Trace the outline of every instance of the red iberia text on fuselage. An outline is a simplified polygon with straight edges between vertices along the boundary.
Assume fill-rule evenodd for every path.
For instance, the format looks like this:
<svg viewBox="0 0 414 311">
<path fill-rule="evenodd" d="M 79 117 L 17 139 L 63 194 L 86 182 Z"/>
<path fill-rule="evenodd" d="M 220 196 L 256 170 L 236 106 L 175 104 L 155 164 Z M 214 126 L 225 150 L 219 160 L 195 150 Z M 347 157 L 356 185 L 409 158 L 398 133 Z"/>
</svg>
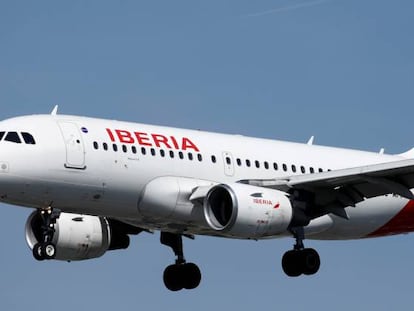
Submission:
<svg viewBox="0 0 414 311">
<path fill-rule="evenodd" d="M 192 150 L 195 152 L 199 152 L 199 149 L 196 144 L 192 142 L 189 138 L 185 137 L 167 136 L 159 134 L 142 132 L 133 132 L 125 130 L 121 130 L 117 129 L 113 130 L 106 128 L 108 134 L 111 141 L 114 142 L 118 141 L 124 144 L 138 144 L 142 146 L 155 147 L 163 148 L 180 150 L 185 151 Z"/>
<path fill-rule="evenodd" d="M 262 199 L 254 198 L 253 201 L 254 203 L 262 205 L 273 205 L 272 201 L 267 199 Z"/>
</svg>

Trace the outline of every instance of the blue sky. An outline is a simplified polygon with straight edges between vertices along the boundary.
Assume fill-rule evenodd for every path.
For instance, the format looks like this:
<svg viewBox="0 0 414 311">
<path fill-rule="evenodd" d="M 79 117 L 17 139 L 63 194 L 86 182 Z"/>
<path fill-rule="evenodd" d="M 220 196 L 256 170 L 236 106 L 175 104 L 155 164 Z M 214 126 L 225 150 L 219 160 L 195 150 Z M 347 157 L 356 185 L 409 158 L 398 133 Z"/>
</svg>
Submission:
<svg viewBox="0 0 414 311">
<path fill-rule="evenodd" d="M 377 151 L 384 147 L 388 153 L 399 153 L 413 147 L 412 118 L 414 111 L 414 2 L 407 0 L 341 0 L 311 1 L 301 0 L 247 1 L 0 1 L 0 110 L 2 119 L 18 115 L 49 112 L 59 103 L 61 113 L 134 121 L 304 142 L 313 134 L 318 144 Z M 143 234 L 133 238 L 132 246 L 126 251 L 110 252 L 100 259 L 78 263 L 34 262 L 24 240 L 24 224 L 31 210 L 1 204 L 0 309 L 5 310 L 42 310 L 49 305 L 63 311 L 93 308 L 104 310 L 122 309 L 159 310 L 163 308 L 207 310 L 230 308 L 236 310 L 269 309 L 295 309 L 345 310 L 366 308 L 379 310 L 406 309 L 411 305 L 414 254 L 412 235 L 372 240 L 333 242 L 306 241 L 307 245 L 319 250 L 322 260 L 320 273 L 311 277 L 290 279 L 283 274 L 280 265 L 281 256 L 293 243 L 292 239 L 252 242 L 199 237 L 194 241 L 185 241 L 186 258 L 199 264 L 203 272 L 203 283 L 196 291 L 171 293 L 164 288 L 161 278 L 163 269 L 174 260 L 171 251 L 159 243 L 159 235 Z"/>
</svg>

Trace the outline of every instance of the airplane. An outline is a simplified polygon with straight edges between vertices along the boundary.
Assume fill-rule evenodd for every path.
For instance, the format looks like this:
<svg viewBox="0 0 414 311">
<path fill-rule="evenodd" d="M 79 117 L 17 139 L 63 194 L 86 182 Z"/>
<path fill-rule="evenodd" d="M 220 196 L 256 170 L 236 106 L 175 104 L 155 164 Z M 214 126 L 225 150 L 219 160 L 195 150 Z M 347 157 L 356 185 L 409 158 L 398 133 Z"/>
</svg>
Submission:
<svg viewBox="0 0 414 311">
<path fill-rule="evenodd" d="M 287 276 L 313 275 L 318 272 L 321 260 L 317 251 L 304 245 L 304 239 L 323 240 L 343 240 L 379 237 L 414 232 L 414 149 L 398 155 L 385 154 L 383 149 L 378 153 L 314 145 L 312 137 L 307 144 L 272 140 L 78 116 L 59 115 L 57 105 L 50 114 L 15 117 L 0 122 L 0 202 L 34 209 L 25 225 L 26 240 L 36 260 L 52 260 L 75 261 L 97 258 L 112 250 L 126 249 L 130 243 L 130 236 L 145 232 L 160 231 L 160 243 L 171 248 L 176 260 L 164 270 L 163 279 L 166 288 L 172 291 L 198 288 L 202 278 L 199 266 L 184 259 L 183 237 L 193 239 L 197 235 L 251 240 L 292 237 L 296 244 L 282 256 L 282 268 Z"/>
</svg>

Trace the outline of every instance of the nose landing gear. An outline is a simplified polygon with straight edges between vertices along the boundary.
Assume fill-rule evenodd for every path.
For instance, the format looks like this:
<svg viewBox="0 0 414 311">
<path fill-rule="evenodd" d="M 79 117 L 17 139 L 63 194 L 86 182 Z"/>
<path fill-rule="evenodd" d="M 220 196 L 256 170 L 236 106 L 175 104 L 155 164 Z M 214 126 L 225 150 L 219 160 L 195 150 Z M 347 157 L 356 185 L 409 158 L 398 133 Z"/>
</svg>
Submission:
<svg viewBox="0 0 414 311">
<path fill-rule="evenodd" d="M 303 243 L 304 237 L 304 232 L 303 228 L 295 228 L 290 230 L 294 236 L 296 240 L 294 247 L 294 249 L 285 253 L 282 259 L 282 267 L 286 275 L 293 277 L 297 277 L 303 274 L 306 275 L 312 275 L 318 272 L 320 265 L 320 259 L 319 255 L 315 249 L 309 248 L 305 248 Z"/>
<path fill-rule="evenodd" d="M 60 216 L 60 212 L 55 211 L 50 207 L 47 208 L 38 210 L 38 215 L 41 222 L 41 228 L 39 242 L 35 244 L 32 251 L 33 253 L 33 257 L 38 261 L 55 259 L 56 255 L 56 245 L 52 242 L 55 231 L 55 227 L 56 221 Z"/>
<path fill-rule="evenodd" d="M 184 289 L 193 289 L 197 288 L 201 281 L 201 274 L 200 270 L 196 264 L 192 263 L 187 263 L 184 257 L 183 250 L 182 239 L 182 235 L 169 233 L 165 232 L 161 232 L 161 244 L 171 247 L 177 257 L 175 264 L 168 266 L 165 270 L 163 276 L 164 283 L 167 288 L 172 291 L 178 291 Z"/>
</svg>

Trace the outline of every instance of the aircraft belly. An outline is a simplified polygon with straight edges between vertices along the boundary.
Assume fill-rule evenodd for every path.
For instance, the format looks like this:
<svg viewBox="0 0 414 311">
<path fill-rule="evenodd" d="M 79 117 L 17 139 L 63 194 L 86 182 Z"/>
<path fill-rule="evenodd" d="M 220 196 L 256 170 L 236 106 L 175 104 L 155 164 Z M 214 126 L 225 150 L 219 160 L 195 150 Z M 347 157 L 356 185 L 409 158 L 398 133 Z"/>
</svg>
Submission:
<svg viewBox="0 0 414 311">
<path fill-rule="evenodd" d="M 349 220 L 344 219 L 330 214 L 333 224 L 326 230 L 316 234 L 307 236 L 308 239 L 327 240 L 336 240 L 357 239 L 370 237 L 374 237 L 373 233 L 377 231 L 389 222 L 405 208 L 410 201 L 395 195 L 384 195 L 386 196 L 377 197 L 369 199 L 357 204 L 355 208 L 351 207 L 345 208 L 349 216 Z M 412 231 L 414 228 L 414 224 L 411 224 L 412 230 L 407 226 L 408 231 Z M 392 232 L 387 233 L 392 235 Z M 388 235 L 384 233 L 383 235 Z"/>
</svg>

